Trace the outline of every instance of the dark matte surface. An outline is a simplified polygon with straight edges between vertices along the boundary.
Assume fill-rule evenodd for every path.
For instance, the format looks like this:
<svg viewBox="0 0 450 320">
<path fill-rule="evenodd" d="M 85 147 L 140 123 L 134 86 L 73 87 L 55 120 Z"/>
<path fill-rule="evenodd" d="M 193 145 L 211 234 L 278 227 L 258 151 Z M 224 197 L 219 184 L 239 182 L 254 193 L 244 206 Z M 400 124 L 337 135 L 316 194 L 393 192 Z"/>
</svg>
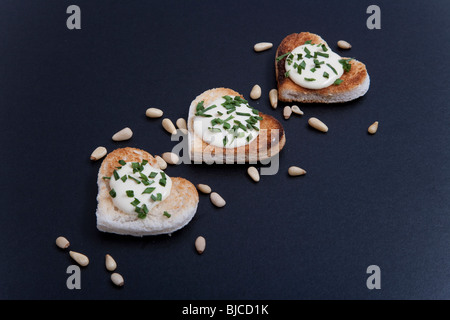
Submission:
<svg viewBox="0 0 450 320">
<path fill-rule="evenodd" d="M 450 197 L 449 55 L 450 5 L 449 1 L 376 1 L 381 9 L 381 30 L 366 29 L 366 9 L 372 1 L 80 1 L 4 1 L 0 1 L 0 140 L 1 148 L 0 299 L 448 299 L 450 295 Z M 246 165 L 184 165 L 167 168 L 167 174 L 210 185 L 227 200 L 226 208 L 213 208 L 207 196 L 201 195 L 197 214 L 188 226 L 170 236 L 137 238 L 101 233 L 95 227 L 98 162 L 90 162 L 89 155 L 99 144 L 111 149 L 127 146 L 138 147 L 157 155 L 170 150 L 175 144 L 157 121 L 145 118 L 147 107 L 162 107 L 169 118 L 186 117 L 189 103 L 204 90 L 219 86 L 230 87 L 247 96 L 255 82 L 261 85 L 264 97 L 251 104 L 283 122 L 288 142 L 280 157 L 280 170 L 276 176 L 264 176 L 257 185 L 246 176 Z M 275 84 L 273 61 L 276 47 L 287 34 L 309 30 L 320 35 L 333 47 L 340 38 L 350 41 L 354 48 L 341 54 L 366 62 L 371 78 L 371 88 L 365 97 L 342 105 L 300 105 L 306 115 L 282 120 L 282 104 L 276 111 L 271 108 L 266 94 Z M 58 235 L 64 235 L 72 242 L 71 249 L 88 255 L 92 263 L 81 271 L 82 290 L 68 290 L 66 269 L 73 261 L 53 243 Z M 115 257 L 127 284 L 119 290 L 111 284 L 103 262 L 106 252 Z M 71 3 L 81 6 L 82 30 L 66 29 L 66 9 Z M 366 268 L 375 264 L 381 268 L 381 290 L 368 290 Z M 327 135 L 314 131 L 306 125 L 309 116 L 321 118 L 331 128 Z M 131 141 L 116 143 L 110 139 L 113 133 L 129 125 L 135 133 Z M 207 249 L 201 257 L 194 251 L 194 239 L 200 234 L 207 238 Z M 306 177 L 288 178 L 287 168 L 296 164 L 308 170 Z M 274 42 L 273 50 L 255 54 L 253 44 L 262 41 Z M 375 119 L 381 123 L 377 135 L 369 136 L 366 130 Z"/>
</svg>

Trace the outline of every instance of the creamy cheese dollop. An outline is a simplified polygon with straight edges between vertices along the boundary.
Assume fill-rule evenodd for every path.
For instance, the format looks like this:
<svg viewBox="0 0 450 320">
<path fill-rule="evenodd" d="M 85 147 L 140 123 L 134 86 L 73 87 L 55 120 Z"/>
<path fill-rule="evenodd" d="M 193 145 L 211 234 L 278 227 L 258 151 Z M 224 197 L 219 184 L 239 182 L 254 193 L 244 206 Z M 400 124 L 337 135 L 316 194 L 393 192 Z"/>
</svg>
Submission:
<svg viewBox="0 0 450 320">
<path fill-rule="evenodd" d="M 205 105 L 203 100 L 197 106 L 194 121 L 194 133 L 204 141 L 211 145 L 224 148 L 233 148 L 243 146 L 250 143 L 257 138 L 260 128 L 260 122 L 263 118 L 259 116 L 259 111 L 251 107 L 246 100 L 238 96 L 224 96 L 212 101 L 209 105 Z"/>
<path fill-rule="evenodd" d="M 120 160 L 116 169 L 110 179 L 110 192 L 114 205 L 122 211 L 128 214 L 137 214 L 139 218 L 145 218 L 148 212 L 155 206 L 169 196 L 171 190 L 172 184 L 170 177 L 161 170 L 152 166 L 145 160 L 141 162 L 127 162 Z"/>
<path fill-rule="evenodd" d="M 288 54 L 286 58 L 285 65 L 286 72 L 285 76 L 290 78 L 293 82 L 302 87 L 310 89 L 318 89 L 325 88 L 331 85 L 340 83 L 339 79 L 344 72 L 343 61 L 341 57 L 324 44 L 316 44 L 306 43 L 297 47 Z"/>
</svg>

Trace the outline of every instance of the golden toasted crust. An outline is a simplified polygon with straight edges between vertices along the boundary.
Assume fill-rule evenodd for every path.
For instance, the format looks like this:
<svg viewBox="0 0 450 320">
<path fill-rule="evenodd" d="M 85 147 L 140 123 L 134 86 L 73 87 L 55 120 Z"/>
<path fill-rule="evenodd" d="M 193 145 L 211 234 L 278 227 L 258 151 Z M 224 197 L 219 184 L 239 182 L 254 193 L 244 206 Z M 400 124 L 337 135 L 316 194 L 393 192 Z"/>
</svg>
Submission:
<svg viewBox="0 0 450 320">
<path fill-rule="evenodd" d="M 287 97 L 283 92 L 294 92 L 300 96 L 321 96 L 326 97 L 337 96 L 351 91 L 357 87 L 363 85 L 364 82 L 367 81 L 368 75 L 366 67 L 363 63 L 356 60 L 351 60 L 351 70 L 344 73 L 340 78 L 344 81 L 339 85 L 332 85 L 328 87 L 320 89 L 312 89 L 304 88 L 296 84 L 289 78 L 284 76 L 286 71 L 285 66 L 286 57 L 276 62 L 276 58 L 291 51 L 297 47 L 303 44 L 310 39 L 312 44 L 326 43 L 320 36 L 307 32 L 298 33 L 298 34 L 294 33 L 289 35 L 283 39 L 277 50 L 275 60 L 275 67 L 279 96 L 279 100 L 287 102 L 296 101 Z M 314 100 L 308 100 L 302 99 L 302 102 L 318 102 Z M 323 103 L 327 101 L 319 101 Z"/>
<path fill-rule="evenodd" d="M 220 96 L 228 95 L 233 96 L 239 96 L 244 99 L 243 95 L 229 88 L 214 88 L 206 91 L 200 95 L 192 102 L 188 122 L 188 129 L 191 135 L 196 139 L 195 148 L 191 149 L 191 153 L 200 154 L 206 154 L 215 157 L 220 157 L 226 154 L 227 156 L 234 155 L 234 159 L 241 155 L 245 155 L 246 162 L 253 157 L 258 160 L 265 159 L 274 155 L 280 151 L 284 147 L 286 140 L 284 129 L 280 122 L 271 116 L 260 112 L 258 115 L 264 119 L 260 121 L 260 135 L 250 143 L 244 146 L 232 148 L 224 148 L 211 145 L 197 137 L 193 131 L 194 125 L 194 108 L 200 101 L 204 101 L 206 106 Z"/>
</svg>

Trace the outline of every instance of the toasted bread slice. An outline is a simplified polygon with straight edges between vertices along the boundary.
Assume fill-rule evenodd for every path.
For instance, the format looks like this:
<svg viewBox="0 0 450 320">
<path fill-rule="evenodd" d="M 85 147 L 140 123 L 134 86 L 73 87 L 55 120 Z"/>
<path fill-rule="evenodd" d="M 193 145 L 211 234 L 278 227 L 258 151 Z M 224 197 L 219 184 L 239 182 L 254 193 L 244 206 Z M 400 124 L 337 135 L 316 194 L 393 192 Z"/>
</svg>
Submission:
<svg viewBox="0 0 450 320">
<path fill-rule="evenodd" d="M 170 194 L 166 199 L 151 209 L 145 218 L 142 219 L 124 212 L 115 207 L 109 192 L 110 191 L 109 180 L 102 178 L 112 176 L 114 169 L 118 165 L 118 161 L 122 159 L 127 162 L 140 162 L 145 159 L 151 166 L 160 169 L 154 157 L 147 152 L 139 149 L 127 147 L 115 150 L 108 154 L 103 161 L 99 170 L 97 182 L 98 184 L 98 194 L 97 198 L 98 204 L 96 212 L 97 220 L 97 228 L 101 231 L 125 235 L 139 236 L 165 234 L 173 232 L 183 227 L 190 222 L 196 212 L 199 200 L 198 192 L 194 185 L 186 179 L 171 176 L 172 186 Z M 171 217 L 164 216 L 164 211 L 170 212 Z"/>
<path fill-rule="evenodd" d="M 320 89 L 310 89 L 299 86 L 290 79 L 284 75 L 286 71 L 285 66 L 286 57 L 277 62 L 276 58 L 289 52 L 301 45 L 310 39 L 312 44 L 317 44 L 322 43 L 328 46 L 326 42 L 319 36 L 315 34 L 307 32 L 297 33 L 291 34 L 284 38 L 277 50 L 275 59 L 275 63 L 276 77 L 278 89 L 279 100 L 286 102 L 321 103 L 335 103 L 351 101 L 363 95 L 368 91 L 370 84 L 370 79 L 366 67 L 362 62 L 355 60 L 351 60 L 351 67 L 350 71 L 344 73 L 340 78 L 344 81 L 339 85 L 332 85 L 328 87 Z"/>
<path fill-rule="evenodd" d="M 191 160 L 195 162 L 216 163 L 240 163 L 261 161 L 270 158 L 279 153 L 286 143 L 286 139 L 284 130 L 280 122 L 273 117 L 260 112 L 258 115 L 264 119 L 260 121 L 260 132 L 257 138 L 250 142 L 249 144 L 233 148 L 224 148 L 211 145 L 204 141 L 194 131 L 194 121 L 197 103 L 203 101 L 206 106 L 216 99 L 226 95 L 233 96 L 239 96 L 244 99 L 242 95 L 232 89 L 224 88 L 214 88 L 206 91 L 195 98 L 192 102 L 190 106 L 187 124 L 189 141 L 189 153 Z"/>
</svg>

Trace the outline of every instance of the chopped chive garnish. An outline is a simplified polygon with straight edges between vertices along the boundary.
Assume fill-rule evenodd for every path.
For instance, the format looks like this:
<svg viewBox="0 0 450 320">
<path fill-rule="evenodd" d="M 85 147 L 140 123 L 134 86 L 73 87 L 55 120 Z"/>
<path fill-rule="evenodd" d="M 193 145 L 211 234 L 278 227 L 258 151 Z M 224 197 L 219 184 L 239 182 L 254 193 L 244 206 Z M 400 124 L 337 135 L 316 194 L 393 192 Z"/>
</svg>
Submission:
<svg viewBox="0 0 450 320">
<path fill-rule="evenodd" d="M 109 192 L 110 196 L 113 198 L 117 197 L 116 196 L 116 193 L 114 189 L 111 189 Z"/>
<path fill-rule="evenodd" d="M 143 194 L 149 194 L 153 192 L 156 188 L 154 187 L 149 187 L 145 189 L 142 193 Z"/>
<path fill-rule="evenodd" d="M 311 51 L 306 47 L 305 46 L 304 50 L 307 55 L 310 55 L 311 53 Z"/>
<path fill-rule="evenodd" d="M 167 211 L 164 211 L 163 215 L 167 217 L 168 218 L 172 217 L 170 216 L 172 215 L 167 212 Z"/>
<path fill-rule="evenodd" d="M 323 75 L 323 77 L 328 78 L 329 78 L 329 74 L 326 72 L 324 72 Z"/>
<path fill-rule="evenodd" d="M 248 142 L 253 138 L 252 134 L 249 134 L 246 138 L 247 142 Z"/>
<path fill-rule="evenodd" d="M 139 201 L 136 197 L 130 204 L 134 206 L 136 206 L 140 203 L 140 199 Z"/>
<path fill-rule="evenodd" d="M 217 110 L 217 114 L 220 116 L 224 115 L 223 114 L 222 112 L 218 111 Z"/>
<path fill-rule="evenodd" d="M 120 178 L 120 177 L 116 170 L 113 171 L 113 175 L 116 181 L 117 180 Z"/>
<path fill-rule="evenodd" d="M 106 180 L 110 180 L 111 178 L 112 177 L 104 176 L 105 177 L 101 177 Z"/>
<path fill-rule="evenodd" d="M 128 197 L 134 197 L 134 191 L 132 190 L 126 190 L 126 193 Z"/>
<path fill-rule="evenodd" d="M 253 125 L 252 124 L 252 128 L 257 131 L 259 131 L 259 128 L 257 126 Z"/>
<path fill-rule="evenodd" d="M 155 178 L 158 173 L 156 172 L 151 172 L 149 176 L 149 178 L 153 178 L 151 179 Z"/>
<path fill-rule="evenodd" d="M 138 184 L 139 184 L 142 182 L 133 177 L 129 175 L 128 174 L 128 178 L 132 179 L 133 180 Z"/>
<path fill-rule="evenodd" d="M 228 141 L 228 139 L 226 135 L 223 139 L 223 145 L 226 146 Z"/>
<path fill-rule="evenodd" d="M 283 60 L 282 59 L 292 53 L 290 52 L 288 52 L 282 55 L 277 57 L 276 60 L 277 61 Z"/>
<path fill-rule="evenodd" d="M 306 81 L 310 81 L 311 82 L 317 80 L 314 78 L 306 78 L 305 76 L 304 80 Z"/>
<path fill-rule="evenodd" d="M 167 179 L 166 174 L 165 173 L 161 171 L 160 174 L 161 175 L 163 179 Z"/>
<path fill-rule="evenodd" d="M 259 110 L 255 109 L 252 109 L 252 113 L 257 114 L 255 115 L 259 115 Z"/>
<path fill-rule="evenodd" d="M 122 165 L 122 166 L 126 164 L 127 163 L 123 160 L 119 160 L 118 163 Z"/>
<path fill-rule="evenodd" d="M 286 78 L 290 76 L 289 75 L 290 70 L 287 71 L 287 73 L 286 71 L 284 75 Z"/>
<path fill-rule="evenodd" d="M 329 56 L 329 54 L 320 52 L 316 52 L 315 55 L 316 55 L 328 58 Z"/>
<path fill-rule="evenodd" d="M 251 114 L 247 113 L 240 112 L 236 112 L 237 115 L 246 116 L 251 116 Z"/>
<path fill-rule="evenodd" d="M 221 129 L 220 128 L 216 128 L 208 127 L 208 130 L 212 132 L 221 132 Z"/>
<path fill-rule="evenodd" d="M 224 121 L 223 126 L 225 129 L 229 129 L 231 125 L 229 123 L 225 122 Z"/>
<path fill-rule="evenodd" d="M 310 71 L 314 73 L 316 70 L 315 68 L 311 68 Z"/>
<path fill-rule="evenodd" d="M 223 121 L 226 122 L 234 118 L 234 116 L 230 115 L 232 116 L 230 116 L 226 119 Z"/>
<path fill-rule="evenodd" d="M 138 214 L 138 218 L 143 219 L 146 217 L 149 211 L 146 205 L 144 203 L 141 208 L 137 207 L 136 206 L 135 210 Z"/>
<path fill-rule="evenodd" d="M 338 74 L 334 67 L 332 66 L 328 63 L 326 65 L 330 68 L 331 68 L 333 72 L 337 75 Z"/>
<path fill-rule="evenodd" d="M 127 179 L 127 175 L 125 175 L 120 178 L 124 183 Z"/>
<path fill-rule="evenodd" d="M 306 67 L 306 63 L 304 60 L 300 63 L 299 67 L 303 69 L 307 68 Z"/>
<path fill-rule="evenodd" d="M 341 59 L 338 61 L 342 64 L 344 71 L 346 71 L 347 72 L 351 70 L 351 65 L 350 61 L 354 59 L 352 58 L 348 59 Z"/>
<path fill-rule="evenodd" d="M 156 197 L 153 193 L 151 196 L 151 199 L 154 201 L 161 201 L 162 199 L 162 195 L 161 193 L 157 193 Z"/>
<path fill-rule="evenodd" d="M 326 52 L 328 51 L 328 49 L 325 44 L 322 44 L 321 46 L 323 51 Z"/>
<path fill-rule="evenodd" d="M 341 79 L 337 79 L 334 83 L 334 85 L 339 85 L 344 81 Z"/>
<path fill-rule="evenodd" d="M 312 44 L 312 40 L 309 40 L 305 41 L 304 45 L 305 44 Z"/>
<path fill-rule="evenodd" d="M 160 179 L 159 182 L 160 185 L 164 187 L 165 185 L 166 187 L 166 179 Z"/>
<path fill-rule="evenodd" d="M 203 107 L 204 101 L 202 101 L 198 103 L 196 107 L 196 111 L 200 111 L 204 109 L 204 105 Z"/>
<path fill-rule="evenodd" d="M 148 160 L 144 159 L 143 161 L 142 159 L 141 165 L 143 166 L 147 164 L 148 162 Z"/>
</svg>

